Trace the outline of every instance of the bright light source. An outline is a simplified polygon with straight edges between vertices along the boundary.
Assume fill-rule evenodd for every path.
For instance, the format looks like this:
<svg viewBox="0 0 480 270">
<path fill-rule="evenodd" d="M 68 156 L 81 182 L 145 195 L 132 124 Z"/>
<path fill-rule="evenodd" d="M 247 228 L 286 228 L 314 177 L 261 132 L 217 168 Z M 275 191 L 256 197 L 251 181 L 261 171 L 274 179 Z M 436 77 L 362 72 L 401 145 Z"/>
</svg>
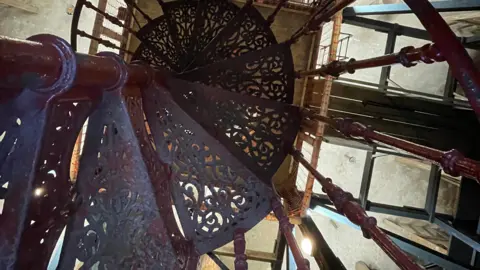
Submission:
<svg viewBox="0 0 480 270">
<path fill-rule="evenodd" d="M 310 240 L 311 239 L 305 238 L 304 238 L 301 243 L 301 245 L 303 252 L 309 255 L 313 254 L 312 253 L 312 244 Z"/>
<path fill-rule="evenodd" d="M 309 217 L 310 216 L 312 215 L 312 211 L 309 209 L 307 209 L 306 213 Z"/>
<path fill-rule="evenodd" d="M 38 197 L 39 196 L 41 196 L 44 191 L 43 188 L 38 188 L 34 190 L 34 195 Z"/>
</svg>

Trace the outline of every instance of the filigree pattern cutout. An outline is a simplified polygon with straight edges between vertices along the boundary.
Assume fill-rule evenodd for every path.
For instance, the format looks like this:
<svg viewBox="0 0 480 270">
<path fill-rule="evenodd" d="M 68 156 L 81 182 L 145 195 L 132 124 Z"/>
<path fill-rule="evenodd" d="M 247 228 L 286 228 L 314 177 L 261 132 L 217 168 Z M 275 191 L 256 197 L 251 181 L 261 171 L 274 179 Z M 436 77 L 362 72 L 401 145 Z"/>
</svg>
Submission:
<svg viewBox="0 0 480 270">
<path fill-rule="evenodd" d="M 174 29 L 171 29 L 165 16 L 162 16 L 157 18 L 139 30 L 137 35 L 139 36 L 142 42 L 143 46 L 140 46 L 137 50 L 141 48 L 147 48 L 151 52 L 146 54 L 151 55 L 155 55 L 159 58 L 159 55 L 165 56 L 164 63 L 165 61 L 172 70 L 180 71 L 180 63 L 183 53 L 179 51 L 173 37 L 172 37 Z M 152 52 L 155 47 L 156 51 Z M 134 54 L 139 55 L 137 52 Z M 141 55 L 144 53 L 139 53 Z"/>
<path fill-rule="evenodd" d="M 182 269 L 191 269 L 190 266 L 196 264 L 198 257 L 191 242 L 184 238 L 177 225 L 171 204 L 171 175 L 166 164 L 159 159 L 153 148 L 146 129 L 144 115 L 142 108 L 142 102 L 140 97 L 127 97 L 127 104 L 132 124 L 138 139 L 143 156 L 151 178 L 158 207 L 161 215 L 165 223 L 165 229 L 174 249 L 177 259 L 178 266 Z"/>
<path fill-rule="evenodd" d="M 102 103 L 89 119 L 89 123 L 77 180 L 77 190 L 83 202 L 67 228 L 64 256 L 61 260 L 61 269 L 72 269 L 76 260 L 85 270 L 96 265 L 101 269 L 173 269 L 176 261 L 173 249 L 168 239 L 162 218 L 159 213 L 149 175 L 123 99 L 119 90 L 105 93 Z"/>
<path fill-rule="evenodd" d="M 181 68 L 183 68 L 193 56 L 191 49 L 191 45 L 196 41 L 192 39 L 195 24 L 197 16 L 197 6 L 199 5 L 199 1 L 185 0 L 179 0 L 167 3 L 165 8 L 166 12 L 166 15 L 170 21 L 171 25 L 175 28 L 175 35 L 177 47 L 177 53 L 180 54 L 182 59 Z"/>
<path fill-rule="evenodd" d="M 0 114 L 2 117 L 0 124 L 0 184 L 2 188 L 3 209 L 0 215 L 0 269 L 13 269 L 16 260 L 17 252 L 24 226 L 26 214 L 31 196 L 31 183 L 34 179 L 36 158 L 39 151 L 49 104 L 42 104 L 43 108 L 39 108 L 38 100 L 42 100 L 46 96 L 39 96 L 35 92 L 24 89 L 20 95 L 6 103 L 0 104 Z M 3 210 L 8 208 L 8 212 Z"/>
<path fill-rule="evenodd" d="M 226 60 L 179 75 L 179 78 L 185 79 L 194 82 L 200 82 L 207 85 L 242 94 L 289 103 L 293 101 L 295 75 L 292 56 L 289 44 L 278 44 L 263 50 L 248 53 L 236 58 Z"/>
<path fill-rule="evenodd" d="M 214 37 L 216 37 L 220 32 L 234 17 L 240 9 L 234 4 L 229 1 L 219 0 L 203 0 L 201 4 L 201 17 L 200 15 L 201 22 L 198 22 L 198 26 L 194 31 L 195 42 L 193 50 L 196 54 L 202 51 Z"/>
<path fill-rule="evenodd" d="M 256 51 L 270 46 L 277 43 L 276 38 L 262 16 L 254 6 L 250 6 L 245 10 L 243 16 L 236 16 L 235 21 L 232 25 L 230 31 L 225 31 L 222 36 L 215 45 L 210 47 L 210 50 L 206 51 L 200 66 L 209 64 L 226 59 L 233 58 L 252 51 Z"/>
<path fill-rule="evenodd" d="M 65 102 L 56 102 L 51 109 L 46 126 L 46 131 L 48 135 L 44 138 L 33 185 L 33 192 L 27 217 L 27 224 L 22 236 L 19 251 L 19 259 L 18 263 L 20 268 L 46 268 L 56 243 L 66 223 L 73 206 L 73 183 L 70 178 L 69 170 L 72 152 L 79 132 L 92 108 L 92 102 L 81 102 L 77 103 Z"/>
<path fill-rule="evenodd" d="M 139 60 L 143 61 L 147 63 L 151 66 L 157 68 L 163 68 L 170 71 L 172 70 L 166 61 L 146 47 L 142 44 L 140 44 L 139 49 L 138 47 L 132 59 L 133 60 Z"/>
<path fill-rule="evenodd" d="M 170 164 L 173 175 L 173 196 L 175 205 L 185 233 L 188 238 L 194 241 L 197 251 L 201 254 L 211 251 L 233 240 L 233 231 L 238 227 L 248 229 L 258 223 L 270 210 L 269 201 L 272 195 L 270 188 L 264 184 L 252 173 L 232 156 L 222 145 L 207 133 L 173 102 L 168 92 L 160 87 L 143 90 L 142 96 L 146 115 L 155 140 L 156 150 L 163 162 Z"/>
<path fill-rule="evenodd" d="M 270 184 L 271 178 L 281 164 L 293 144 L 300 125 L 301 116 L 298 107 L 286 104 L 229 92 L 216 88 L 208 87 L 200 84 L 190 83 L 176 79 L 168 79 L 166 82 L 175 101 L 194 119 L 204 127 L 213 136 L 253 172 L 266 183 Z"/>
</svg>

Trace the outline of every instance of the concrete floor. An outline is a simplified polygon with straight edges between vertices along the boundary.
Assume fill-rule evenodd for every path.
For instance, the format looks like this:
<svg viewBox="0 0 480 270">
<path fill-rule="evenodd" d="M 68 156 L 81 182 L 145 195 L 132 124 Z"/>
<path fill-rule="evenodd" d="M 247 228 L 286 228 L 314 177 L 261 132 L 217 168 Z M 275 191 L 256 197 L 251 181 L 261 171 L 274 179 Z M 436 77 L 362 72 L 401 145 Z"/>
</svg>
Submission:
<svg viewBox="0 0 480 270">
<path fill-rule="evenodd" d="M 369 199 L 375 202 L 423 207 L 428 179 L 428 171 L 400 163 L 394 157 L 386 156 L 378 159 L 374 171 Z M 74 0 L 59 1 L 55 0 L 32 0 L 39 8 L 40 14 L 32 14 L 10 7 L 0 6 L 0 34 L 22 39 L 38 33 L 49 33 L 57 35 L 69 41 L 70 33 L 71 15 L 67 15 L 67 8 L 75 4 Z M 342 224 L 332 224 L 331 220 L 313 212 L 313 218 L 331 247 L 340 258 L 348 269 L 353 269 L 356 261 L 362 260 L 375 269 L 397 269 L 393 262 L 371 241 L 363 238 L 361 232 Z M 365 157 L 365 151 L 336 146 L 323 143 L 318 169 L 324 174 L 332 178 L 336 184 L 358 196 Z M 443 63 L 432 65 L 419 65 L 408 70 L 400 66 L 392 68 L 392 79 L 401 86 L 407 89 L 440 94 L 444 83 L 447 66 Z M 353 34 L 353 39 L 347 56 L 359 59 L 366 58 L 383 54 L 386 35 L 352 26 L 344 25 L 342 31 Z M 264 221 L 247 235 L 248 248 L 258 250 L 272 252 L 273 242 L 278 229 L 278 224 L 274 222 Z M 452 213 L 456 188 L 442 183 L 437 209 L 446 213 Z M 378 82 L 380 70 L 370 69 L 346 76 L 351 78 L 373 82 Z M 383 19 L 401 24 L 418 27 L 418 20 L 408 15 L 392 15 Z M 90 32 L 93 26 L 94 13 L 84 13 L 80 20 L 80 27 Z M 396 49 L 409 45 L 417 46 L 425 44 L 425 41 L 414 40 L 404 37 L 398 37 Z M 78 52 L 87 52 L 89 44 L 87 39 L 79 39 Z M 269 269 L 269 265 L 265 263 L 250 262 L 250 269 Z M 306 180 L 306 171 L 299 173 L 299 183 Z M 356 4 L 369 4 L 374 1 L 360 1 Z M 308 159 L 309 147 L 305 147 L 304 152 Z M 233 265 L 233 259 L 225 259 L 229 265 Z M 317 269 L 315 262 L 311 260 L 312 269 Z M 314 192 L 320 192 L 320 188 L 315 184 Z M 384 216 L 377 215 L 380 225 Z"/>
<path fill-rule="evenodd" d="M 0 35 L 3 35 L 21 39 L 25 39 L 29 37 L 40 33 L 53 34 L 62 38 L 70 42 L 70 31 L 72 15 L 67 14 L 67 9 L 75 5 L 76 0 L 28 0 L 34 5 L 38 7 L 39 13 L 33 14 L 16 8 L 4 6 L 0 4 Z M 95 13 L 86 11 L 88 12 L 82 12 L 79 22 L 80 28 L 85 30 L 90 33 L 93 28 Z M 78 52 L 87 53 L 89 46 L 89 41 L 81 37 L 78 41 Z M 91 2 L 96 5 L 99 0 L 92 0 Z"/>
</svg>

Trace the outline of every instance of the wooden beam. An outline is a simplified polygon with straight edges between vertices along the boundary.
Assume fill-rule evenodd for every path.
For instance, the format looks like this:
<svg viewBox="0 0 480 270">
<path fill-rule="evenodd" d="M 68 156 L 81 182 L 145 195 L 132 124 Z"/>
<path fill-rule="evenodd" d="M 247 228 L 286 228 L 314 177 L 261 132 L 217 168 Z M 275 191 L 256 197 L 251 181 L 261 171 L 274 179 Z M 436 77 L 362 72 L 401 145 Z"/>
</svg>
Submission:
<svg viewBox="0 0 480 270">
<path fill-rule="evenodd" d="M 92 32 L 92 36 L 99 38 L 102 32 L 103 24 L 104 20 L 104 16 L 99 13 L 96 13 L 94 24 Z M 97 53 L 98 51 L 99 42 L 94 40 L 91 40 L 88 54 L 92 55 Z M 99 0 L 97 8 L 98 7 L 101 11 L 105 11 L 107 6 L 107 0 Z"/>
<path fill-rule="evenodd" d="M 443 247 L 436 244 L 422 237 L 403 228 L 396 223 L 386 218 L 382 220 L 384 224 L 386 228 L 386 229 L 396 234 L 398 234 L 412 241 L 429 248 L 443 254 L 447 255 L 448 251 Z"/>
<path fill-rule="evenodd" d="M 121 42 L 123 41 L 124 37 L 120 34 L 106 27 L 102 26 L 101 27 L 101 31 L 100 29 L 101 34 L 107 37 L 118 41 Z"/>
<path fill-rule="evenodd" d="M 250 260 L 260 261 L 269 263 L 276 262 L 276 256 L 274 253 L 258 251 L 250 250 L 247 249 L 245 253 L 247 255 L 247 259 Z M 214 251 L 214 255 L 215 254 L 219 256 L 235 257 L 234 247 L 223 247 Z"/>
</svg>

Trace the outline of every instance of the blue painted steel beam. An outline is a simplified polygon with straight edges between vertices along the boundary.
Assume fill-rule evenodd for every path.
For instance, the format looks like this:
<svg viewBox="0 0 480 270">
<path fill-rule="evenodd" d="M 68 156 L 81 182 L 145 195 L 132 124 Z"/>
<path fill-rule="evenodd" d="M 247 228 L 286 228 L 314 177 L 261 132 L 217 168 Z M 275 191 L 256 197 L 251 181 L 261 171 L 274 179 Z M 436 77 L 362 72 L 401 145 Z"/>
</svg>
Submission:
<svg viewBox="0 0 480 270">
<path fill-rule="evenodd" d="M 453 270 L 465 270 L 470 268 L 462 264 L 453 260 L 447 256 L 430 249 L 397 235 L 390 232 L 382 229 L 391 239 L 394 242 L 404 251 L 417 256 L 423 260 L 427 262 L 433 263 L 437 265 L 446 269 Z M 360 230 L 360 227 L 356 225 L 351 222 L 344 216 L 340 214 L 333 209 L 327 206 L 317 205 L 312 210 L 325 216 L 339 223 L 345 224 L 355 229 Z"/>
<path fill-rule="evenodd" d="M 374 15 L 399 14 L 405 14 L 412 13 L 411 9 L 405 4 L 401 3 L 402 4 L 391 4 L 369 5 L 365 5 L 348 7 L 343 10 L 343 17 L 355 16 Z M 450 1 L 439 1 L 431 3 L 438 12 L 446 12 L 467 11 L 480 10 L 480 0 L 452 0 Z"/>
</svg>

